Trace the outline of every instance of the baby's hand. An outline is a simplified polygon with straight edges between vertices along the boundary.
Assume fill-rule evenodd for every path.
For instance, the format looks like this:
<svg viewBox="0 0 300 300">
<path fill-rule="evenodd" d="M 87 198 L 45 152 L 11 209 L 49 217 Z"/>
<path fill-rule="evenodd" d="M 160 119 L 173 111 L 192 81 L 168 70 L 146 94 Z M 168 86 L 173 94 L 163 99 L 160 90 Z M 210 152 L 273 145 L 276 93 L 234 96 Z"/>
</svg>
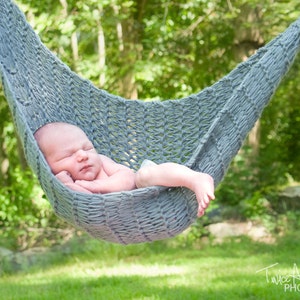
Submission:
<svg viewBox="0 0 300 300">
<path fill-rule="evenodd" d="M 75 183 L 72 178 L 69 172 L 65 171 L 61 171 L 60 173 L 56 174 L 57 179 L 61 181 L 64 185 L 71 189 L 75 191 L 82 192 L 90 194 L 92 193 L 88 190 Z"/>
<path fill-rule="evenodd" d="M 59 173 L 55 175 L 57 179 L 61 181 L 61 182 L 65 184 L 70 183 L 74 183 L 74 182 L 69 172 L 65 171 L 63 171 L 59 172 Z"/>
</svg>

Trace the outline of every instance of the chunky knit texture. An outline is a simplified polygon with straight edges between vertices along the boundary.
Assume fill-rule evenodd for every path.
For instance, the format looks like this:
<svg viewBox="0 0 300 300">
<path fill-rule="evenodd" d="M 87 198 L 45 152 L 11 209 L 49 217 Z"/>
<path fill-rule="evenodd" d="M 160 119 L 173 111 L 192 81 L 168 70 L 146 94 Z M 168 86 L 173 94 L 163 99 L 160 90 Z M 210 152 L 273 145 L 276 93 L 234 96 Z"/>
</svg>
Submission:
<svg viewBox="0 0 300 300">
<path fill-rule="evenodd" d="M 93 142 L 97 151 L 136 170 L 145 158 L 157 163 L 171 161 L 183 164 L 195 170 L 208 173 L 213 176 L 216 186 L 221 181 L 230 163 L 272 96 L 280 81 L 291 65 L 299 49 L 300 33 L 300 20 L 295 21 L 286 31 L 262 48 L 245 62 L 240 64 L 224 78 L 198 93 L 182 99 L 150 102 L 127 100 L 99 89 L 73 72 L 45 47 L 27 22 L 23 14 L 11 0 L 0 0 L 0 72 L 2 84 L 29 164 L 37 176 L 56 214 L 68 222 L 97 238 L 123 244 L 144 242 L 168 238 L 180 233 L 192 224 L 197 215 L 197 203 L 194 193 L 184 188 L 175 188 L 153 187 L 102 195 L 98 194 L 89 195 L 72 191 L 61 184 L 52 174 L 32 135 L 37 129 L 46 123 L 56 121 L 62 121 L 74 124 L 82 128 Z"/>
</svg>

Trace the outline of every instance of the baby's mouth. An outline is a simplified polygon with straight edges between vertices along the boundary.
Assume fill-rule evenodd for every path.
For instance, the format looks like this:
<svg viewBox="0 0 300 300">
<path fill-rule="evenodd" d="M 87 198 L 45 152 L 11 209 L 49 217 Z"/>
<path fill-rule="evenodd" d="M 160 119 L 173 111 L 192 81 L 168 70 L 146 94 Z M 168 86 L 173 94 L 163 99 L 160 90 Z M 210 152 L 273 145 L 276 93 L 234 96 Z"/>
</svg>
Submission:
<svg viewBox="0 0 300 300">
<path fill-rule="evenodd" d="M 80 170 L 81 171 L 85 171 L 91 168 L 91 165 L 87 165 L 83 166 Z"/>
</svg>

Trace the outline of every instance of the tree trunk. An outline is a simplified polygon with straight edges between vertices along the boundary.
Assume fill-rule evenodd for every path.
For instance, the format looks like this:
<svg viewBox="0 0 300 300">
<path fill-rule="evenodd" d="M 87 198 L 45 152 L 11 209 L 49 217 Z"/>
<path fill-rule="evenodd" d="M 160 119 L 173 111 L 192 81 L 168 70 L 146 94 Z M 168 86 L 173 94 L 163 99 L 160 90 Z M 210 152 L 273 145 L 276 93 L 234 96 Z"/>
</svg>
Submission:
<svg viewBox="0 0 300 300">
<path fill-rule="evenodd" d="M 262 11 L 260 7 L 254 8 L 247 4 L 241 7 L 241 12 L 234 25 L 236 29 L 235 34 L 235 39 L 234 54 L 237 61 L 244 61 L 250 56 L 255 53 L 256 50 L 264 44 L 264 41 L 261 34 L 259 25 L 262 17 Z M 253 155 L 257 155 L 259 150 L 260 136 L 260 121 L 258 120 L 253 128 L 250 132 L 248 136 L 248 143 L 253 151 Z"/>
<path fill-rule="evenodd" d="M 75 72 L 77 69 L 77 63 L 79 58 L 78 43 L 77 33 L 76 31 L 72 33 L 71 38 L 71 44 L 73 60 L 73 66 Z"/>
<path fill-rule="evenodd" d="M 141 58 L 143 49 L 142 42 L 141 43 L 143 31 L 142 21 L 147 0 L 136 0 L 135 5 L 135 11 L 130 13 L 130 17 L 123 20 L 117 24 L 117 31 L 119 42 L 119 48 L 121 57 L 122 73 L 120 77 L 120 94 L 129 99 L 138 99 L 138 94 L 137 85 L 135 79 L 135 70 L 136 62 Z M 122 14 L 129 15 L 128 8 L 122 8 L 123 10 Z"/>
<path fill-rule="evenodd" d="M 241 13 L 237 18 L 234 25 L 236 29 L 235 36 L 234 45 L 235 43 L 234 52 L 236 60 L 240 61 L 244 61 L 250 56 L 260 47 L 264 44 L 264 41 L 261 34 L 260 29 L 260 21 L 262 18 L 262 11 L 260 7 L 254 8 L 246 4 L 241 7 Z"/>
<path fill-rule="evenodd" d="M 137 46 L 135 43 L 135 39 L 136 31 L 134 27 L 135 20 L 124 20 L 121 24 L 123 41 L 119 45 L 119 49 L 123 49 L 120 52 L 121 59 L 122 71 L 123 76 L 120 77 L 120 94 L 124 97 L 128 99 L 137 99 L 138 95 L 136 83 L 135 78 L 135 65 L 138 58 Z"/>
<path fill-rule="evenodd" d="M 73 69 L 76 73 L 77 69 L 77 65 L 79 57 L 78 44 L 77 32 L 75 31 L 74 31 L 71 36 L 71 40 L 70 43 L 72 51 L 73 63 Z M 62 6 L 62 14 L 63 18 L 67 19 L 69 14 L 68 11 L 68 4 L 67 0 L 60 0 L 60 2 Z"/>
<path fill-rule="evenodd" d="M 99 16 L 98 20 L 97 18 L 98 36 L 98 63 L 100 72 L 99 79 L 99 83 L 100 87 L 103 87 L 105 83 L 106 79 L 104 70 L 106 63 L 106 58 L 105 39 L 104 32 L 101 21 L 102 9 L 100 6 L 98 10 Z"/>
</svg>

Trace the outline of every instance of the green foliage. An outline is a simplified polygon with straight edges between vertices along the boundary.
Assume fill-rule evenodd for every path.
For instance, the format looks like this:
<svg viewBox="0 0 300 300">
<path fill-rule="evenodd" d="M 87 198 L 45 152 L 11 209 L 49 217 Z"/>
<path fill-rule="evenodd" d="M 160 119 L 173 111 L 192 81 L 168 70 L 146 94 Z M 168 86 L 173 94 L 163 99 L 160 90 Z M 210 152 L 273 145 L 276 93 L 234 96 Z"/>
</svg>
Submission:
<svg viewBox="0 0 300 300">
<path fill-rule="evenodd" d="M 10 116 L 7 104 L 0 94 L 0 113 L 2 122 L 0 122 L 0 139 L 1 143 L 0 152 L 0 165 L 1 169 L 0 176 L 1 180 L 0 191 L 0 232 L 1 236 L 15 240 L 14 247 L 16 247 L 22 235 L 28 235 L 27 228 L 34 227 L 44 227 L 55 224 L 52 211 L 48 202 L 44 199 L 44 195 L 35 177 L 24 162 L 23 152 L 20 148 L 19 142 L 15 134 L 14 127 L 10 118 L 6 116 Z M 24 245 L 18 245 L 19 247 Z"/>
<path fill-rule="evenodd" d="M 30 211 L 32 208 L 32 204 L 27 200 L 32 200 L 27 196 L 31 195 L 34 185 L 31 174 L 27 172 L 21 172 L 19 168 L 15 168 L 11 176 L 12 184 L 8 186 L 1 189 L 0 201 L 1 205 L 1 210 L 0 215 L 1 219 L 1 225 L 8 229 L 16 225 L 20 222 L 27 222 L 32 225 L 36 221 L 32 215 L 28 215 L 28 210 Z"/>
<path fill-rule="evenodd" d="M 251 198 L 253 194 L 259 187 L 259 180 L 257 176 L 257 164 L 255 156 L 252 155 L 252 150 L 249 146 L 245 145 L 241 151 L 236 155 L 232 162 L 227 174 L 224 179 L 216 193 L 216 197 L 221 203 L 225 203 L 232 206 L 238 205 L 243 199 L 247 199 Z"/>
<path fill-rule="evenodd" d="M 28 228 L 45 228 L 48 226 L 53 226 L 55 222 L 52 210 L 48 202 L 44 197 L 41 189 L 37 183 L 36 179 L 29 170 L 24 171 L 17 167 L 15 169 L 11 170 L 10 179 L 12 183 L 9 185 L 1 188 L 0 199 L 0 230 L 1 236 L 7 238 L 15 240 L 13 247 L 26 247 L 31 238 L 32 238 L 30 232 L 28 232 Z M 27 239 L 24 245 L 24 242 L 23 235 Z"/>
<path fill-rule="evenodd" d="M 282 179 L 286 178 L 286 174 L 292 176 L 296 181 L 300 181 L 300 155 L 299 151 L 300 143 L 298 136 L 300 128 L 300 120 L 299 116 L 300 110 L 300 104 L 298 100 L 300 75 L 299 71 L 300 67 L 300 58 L 298 57 L 295 62 L 293 67 L 278 90 L 274 98 L 269 106 L 265 111 L 262 118 L 261 142 L 260 146 L 261 150 L 260 162 L 261 178 L 264 184 L 268 184 L 276 182 L 283 184 Z M 265 167 L 267 164 L 268 168 Z"/>
</svg>

